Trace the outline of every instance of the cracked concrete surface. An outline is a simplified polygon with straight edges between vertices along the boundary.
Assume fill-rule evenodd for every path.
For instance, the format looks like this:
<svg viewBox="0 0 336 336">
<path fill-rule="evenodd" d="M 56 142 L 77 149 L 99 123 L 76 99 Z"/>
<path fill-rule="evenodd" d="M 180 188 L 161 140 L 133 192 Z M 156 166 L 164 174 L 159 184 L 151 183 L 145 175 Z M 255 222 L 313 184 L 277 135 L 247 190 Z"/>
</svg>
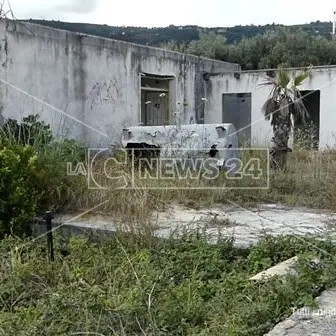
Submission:
<svg viewBox="0 0 336 336">
<path fill-rule="evenodd" d="M 223 205 L 210 207 L 206 209 L 197 210 L 175 205 L 165 212 L 157 213 L 156 225 L 160 228 L 156 231 L 158 235 L 169 235 L 170 232 L 180 232 L 184 230 L 191 230 L 201 229 L 210 237 L 215 241 L 220 231 L 222 237 L 234 237 L 236 245 L 246 247 L 257 242 L 264 233 L 275 236 L 280 235 L 295 234 L 301 236 L 309 235 L 324 236 L 330 232 L 336 219 L 336 214 L 319 211 L 314 211 L 303 208 L 292 208 L 275 205 L 263 205 L 256 208 L 247 209 L 237 206 L 231 206 Z"/>
<path fill-rule="evenodd" d="M 183 232 L 188 231 L 202 230 L 207 236 L 210 242 L 215 242 L 219 236 L 230 238 L 234 237 L 236 246 L 246 247 L 257 242 L 263 234 L 280 235 L 295 234 L 299 236 L 313 235 L 324 237 L 333 231 L 336 215 L 335 213 L 312 210 L 304 208 L 292 208 L 276 205 L 262 205 L 257 208 L 252 208 L 246 209 L 238 206 L 218 205 L 196 210 L 180 205 L 171 205 L 168 209 L 162 212 L 155 212 L 149 224 L 153 227 L 153 234 L 156 236 L 166 238 L 173 234 L 177 235 Z M 130 227 L 125 223 L 119 222 L 113 217 L 99 215 L 94 215 L 74 220 L 69 224 L 78 227 L 115 231 L 117 227 L 126 231 Z M 57 221 L 63 221 L 68 220 L 73 216 L 60 216 Z"/>
</svg>

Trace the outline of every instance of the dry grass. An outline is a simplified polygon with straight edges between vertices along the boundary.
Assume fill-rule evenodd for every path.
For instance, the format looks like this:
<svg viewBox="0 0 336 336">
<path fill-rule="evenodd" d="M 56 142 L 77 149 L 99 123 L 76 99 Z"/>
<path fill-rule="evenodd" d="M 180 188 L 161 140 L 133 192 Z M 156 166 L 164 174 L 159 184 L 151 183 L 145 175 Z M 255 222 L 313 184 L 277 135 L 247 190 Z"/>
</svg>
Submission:
<svg viewBox="0 0 336 336">
<path fill-rule="evenodd" d="M 223 171 L 215 181 L 200 177 L 191 177 L 183 179 L 174 178 L 169 180 L 165 180 L 161 178 L 143 179 L 137 175 L 132 181 L 132 167 L 127 164 L 120 165 L 110 160 L 104 174 L 104 161 L 99 161 L 94 168 L 93 178 L 104 188 L 96 190 L 81 186 L 80 196 L 76 192 L 70 202 L 72 209 L 87 209 L 109 199 L 109 202 L 100 210 L 117 216 L 130 222 L 144 222 L 150 218 L 154 210 L 164 209 L 165 205 L 171 203 L 178 203 L 193 207 L 199 207 L 219 203 L 235 202 L 246 205 L 253 205 L 259 203 L 279 203 L 296 206 L 303 206 L 336 210 L 336 151 L 315 152 L 304 150 L 297 150 L 289 154 L 288 167 L 287 171 L 275 174 L 271 172 L 267 175 L 267 161 L 264 154 L 259 155 L 260 165 L 264 172 L 263 176 L 258 181 L 248 177 L 228 182 Z M 256 158 L 256 153 L 252 151 L 245 151 L 241 157 L 244 166 L 251 158 Z M 112 179 L 117 176 L 125 176 L 131 189 L 122 189 L 124 179 Z M 269 187 L 264 189 L 258 189 L 258 186 L 266 187 L 267 177 L 269 181 Z M 83 184 L 87 180 L 83 178 Z"/>
</svg>

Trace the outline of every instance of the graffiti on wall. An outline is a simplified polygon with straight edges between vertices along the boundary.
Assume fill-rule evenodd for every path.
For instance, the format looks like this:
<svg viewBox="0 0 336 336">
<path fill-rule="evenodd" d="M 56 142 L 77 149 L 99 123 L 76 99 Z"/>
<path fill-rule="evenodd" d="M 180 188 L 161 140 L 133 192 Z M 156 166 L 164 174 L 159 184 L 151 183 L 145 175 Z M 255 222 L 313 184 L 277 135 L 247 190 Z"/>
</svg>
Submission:
<svg viewBox="0 0 336 336">
<path fill-rule="evenodd" d="M 92 88 L 89 94 L 86 99 L 89 102 L 91 110 L 94 106 L 98 105 L 102 105 L 108 103 L 115 102 L 116 100 L 121 98 L 122 93 L 121 89 L 116 80 L 108 80 L 110 81 L 101 82 L 101 83 L 97 82 Z"/>
</svg>

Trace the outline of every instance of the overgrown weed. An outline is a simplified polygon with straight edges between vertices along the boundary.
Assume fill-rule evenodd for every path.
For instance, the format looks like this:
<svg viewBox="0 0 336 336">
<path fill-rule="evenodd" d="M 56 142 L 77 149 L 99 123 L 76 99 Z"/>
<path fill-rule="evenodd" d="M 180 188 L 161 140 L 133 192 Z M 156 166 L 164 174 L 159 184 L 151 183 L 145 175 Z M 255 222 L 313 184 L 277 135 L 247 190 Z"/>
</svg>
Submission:
<svg viewBox="0 0 336 336">
<path fill-rule="evenodd" d="M 336 247 L 330 243 L 310 239 L 312 243 L 329 253 L 321 255 L 308 245 L 292 237 L 266 238 L 251 249 L 240 249 L 235 247 L 232 240 L 221 240 L 216 244 L 210 246 L 200 234 L 187 235 L 178 240 L 174 239 L 163 240 L 155 239 L 148 240 L 141 235 L 126 236 L 119 233 L 114 240 L 104 239 L 92 244 L 84 237 L 71 238 L 67 256 L 62 256 L 59 250 L 60 246 L 56 243 L 56 260 L 53 264 L 47 261 L 44 243 L 15 248 L 23 242 L 13 238 L 8 238 L 0 242 L 1 265 L 0 310 L 0 334 L 14 336 L 31 334 L 38 335 L 70 335 L 76 333 L 96 333 L 102 335 L 243 335 L 260 336 L 269 331 L 273 325 L 290 315 L 294 309 L 307 305 L 313 305 L 313 300 L 322 290 L 335 284 L 336 266 L 334 258 Z M 248 280 L 253 274 L 295 255 L 299 256 L 299 277 L 289 276 L 282 279 L 275 278 L 265 283 L 255 283 Z M 309 257 L 317 255 L 322 259 L 318 268 L 312 269 L 308 262 Z"/>
</svg>

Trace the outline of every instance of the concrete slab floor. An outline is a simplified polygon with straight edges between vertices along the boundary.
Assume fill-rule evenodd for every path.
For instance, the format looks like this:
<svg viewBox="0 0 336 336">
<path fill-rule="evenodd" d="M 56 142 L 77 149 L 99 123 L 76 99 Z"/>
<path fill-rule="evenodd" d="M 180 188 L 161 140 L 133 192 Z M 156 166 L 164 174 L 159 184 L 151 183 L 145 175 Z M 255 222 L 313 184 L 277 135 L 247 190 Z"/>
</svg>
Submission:
<svg viewBox="0 0 336 336">
<path fill-rule="evenodd" d="M 215 242 L 220 233 L 222 237 L 234 237 L 236 246 L 246 247 L 257 242 L 263 234 L 280 235 L 295 234 L 299 236 L 314 235 L 323 237 L 333 232 L 336 227 L 336 213 L 302 208 L 292 208 L 276 205 L 261 205 L 256 208 L 252 208 L 246 209 L 238 206 L 218 205 L 200 209 L 194 209 L 179 205 L 172 205 L 162 212 L 155 212 L 151 220 L 148 225 L 152 226 L 154 235 L 160 237 L 166 238 L 173 234 L 177 235 L 183 232 L 188 231 L 202 230 L 207 236 L 211 242 Z M 68 223 L 78 227 L 109 230 L 114 231 L 118 228 L 128 231 L 129 227 L 126 223 L 122 223 L 111 216 L 99 215 L 86 215 L 85 218 L 78 218 Z M 56 217 L 57 221 L 61 222 L 70 220 L 74 216 L 68 215 Z"/>
</svg>

